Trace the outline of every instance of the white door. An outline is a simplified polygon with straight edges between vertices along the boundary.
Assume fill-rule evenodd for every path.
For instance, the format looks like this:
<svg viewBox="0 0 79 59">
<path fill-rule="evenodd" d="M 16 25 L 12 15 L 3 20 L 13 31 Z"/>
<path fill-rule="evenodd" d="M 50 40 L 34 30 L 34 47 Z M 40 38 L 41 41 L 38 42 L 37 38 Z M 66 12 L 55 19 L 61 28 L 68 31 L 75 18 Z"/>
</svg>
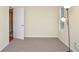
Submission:
<svg viewBox="0 0 79 59">
<path fill-rule="evenodd" d="M 13 12 L 13 34 L 14 38 L 23 39 L 24 39 L 24 8 L 22 7 L 14 7 Z"/>
</svg>

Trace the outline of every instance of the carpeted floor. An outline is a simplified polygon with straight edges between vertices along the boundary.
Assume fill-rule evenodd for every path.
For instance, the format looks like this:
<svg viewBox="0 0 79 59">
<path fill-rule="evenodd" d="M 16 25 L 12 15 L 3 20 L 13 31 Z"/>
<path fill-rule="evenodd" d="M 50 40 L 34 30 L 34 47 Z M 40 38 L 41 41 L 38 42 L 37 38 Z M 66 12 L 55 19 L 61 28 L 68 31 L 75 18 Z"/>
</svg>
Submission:
<svg viewBox="0 0 79 59">
<path fill-rule="evenodd" d="M 25 40 L 15 39 L 5 48 L 4 49 L 2 52 L 64 52 L 68 50 L 68 46 L 67 48 L 59 39 L 53 38 L 26 38 Z"/>
</svg>

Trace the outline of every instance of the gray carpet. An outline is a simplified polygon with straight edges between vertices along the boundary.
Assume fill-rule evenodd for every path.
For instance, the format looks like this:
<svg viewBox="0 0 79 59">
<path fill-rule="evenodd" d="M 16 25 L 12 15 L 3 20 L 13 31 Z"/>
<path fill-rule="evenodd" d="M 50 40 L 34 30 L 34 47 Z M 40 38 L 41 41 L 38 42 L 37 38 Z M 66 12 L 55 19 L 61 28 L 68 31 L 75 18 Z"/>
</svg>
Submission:
<svg viewBox="0 0 79 59">
<path fill-rule="evenodd" d="M 26 38 L 25 40 L 15 39 L 5 48 L 4 49 L 2 52 L 64 52 L 68 50 L 68 49 L 59 39 L 53 38 Z"/>
</svg>

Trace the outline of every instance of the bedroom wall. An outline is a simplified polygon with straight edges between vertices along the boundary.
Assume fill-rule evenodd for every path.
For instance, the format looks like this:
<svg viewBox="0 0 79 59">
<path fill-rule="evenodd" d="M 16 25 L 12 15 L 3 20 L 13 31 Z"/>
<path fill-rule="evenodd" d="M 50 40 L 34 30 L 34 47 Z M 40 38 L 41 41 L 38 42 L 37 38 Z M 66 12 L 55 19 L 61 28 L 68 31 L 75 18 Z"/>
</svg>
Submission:
<svg viewBox="0 0 79 59">
<path fill-rule="evenodd" d="M 79 6 L 74 6 L 70 8 L 69 11 L 69 17 L 70 27 L 70 31 L 71 45 L 71 49 L 74 51 L 79 51 L 79 25 L 78 27 L 79 23 Z M 68 46 L 68 40 L 67 31 L 68 27 L 67 29 L 67 23 L 65 23 L 65 27 L 64 32 L 59 32 L 59 36 L 60 40 Z"/>
<path fill-rule="evenodd" d="M 25 7 L 25 37 L 57 37 L 58 33 L 58 20 L 57 22 L 58 18 L 58 7 L 46 6 L 27 6 L 29 7 Z"/>
<path fill-rule="evenodd" d="M 0 51 L 9 44 L 9 7 L 1 6 L 0 7 Z"/>
</svg>

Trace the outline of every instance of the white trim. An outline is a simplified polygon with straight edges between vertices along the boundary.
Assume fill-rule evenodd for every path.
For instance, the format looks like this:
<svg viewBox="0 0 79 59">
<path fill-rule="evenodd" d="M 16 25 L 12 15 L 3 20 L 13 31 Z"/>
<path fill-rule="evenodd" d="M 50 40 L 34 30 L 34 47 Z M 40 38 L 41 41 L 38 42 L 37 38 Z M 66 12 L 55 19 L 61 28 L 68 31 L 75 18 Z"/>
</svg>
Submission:
<svg viewBox="0 0 79 59">
<path fill-rule="evenodd" d="M 57 38 L 57 36 L 25 36 L 28 37 L 38 37 L 36 38 L 40 37 L 49 38 L 55 38 L 53 37 Z"/>
<path fill-rule="evenodd" d="M 69 45 L 59 38 L 59 40 L 63 43 L 68 47 L 69 47 Z M 70 49 L 74 52 L 78 52 L 76 50 L 71 47 Z"/>
<path fill-rule="evenodd" d="M 10 44 L 8 43 L 4 45 L 0 50 L 0 52 L 7 46 Z"/>
</svg>

